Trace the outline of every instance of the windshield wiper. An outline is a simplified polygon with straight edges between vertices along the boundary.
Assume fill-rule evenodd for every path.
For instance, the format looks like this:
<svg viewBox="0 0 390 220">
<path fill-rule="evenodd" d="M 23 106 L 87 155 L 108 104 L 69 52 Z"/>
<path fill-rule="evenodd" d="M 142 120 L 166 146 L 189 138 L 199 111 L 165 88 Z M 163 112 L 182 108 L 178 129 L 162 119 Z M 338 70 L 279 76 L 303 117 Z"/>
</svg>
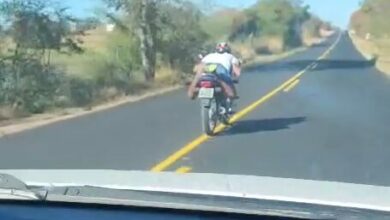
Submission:
<svg viewBox="0 0 390 220">
<path fill-rule="evenodd" d="M 7 200 L 45 200 L 47 196 L 48 192 L 47 190 L 43 189 L 36 190 L 30 189 L 27 186 L 24 182 L 18 179 L 11 175 L 7 174 L 0 174 L 0 199 Z"/>
</svg>

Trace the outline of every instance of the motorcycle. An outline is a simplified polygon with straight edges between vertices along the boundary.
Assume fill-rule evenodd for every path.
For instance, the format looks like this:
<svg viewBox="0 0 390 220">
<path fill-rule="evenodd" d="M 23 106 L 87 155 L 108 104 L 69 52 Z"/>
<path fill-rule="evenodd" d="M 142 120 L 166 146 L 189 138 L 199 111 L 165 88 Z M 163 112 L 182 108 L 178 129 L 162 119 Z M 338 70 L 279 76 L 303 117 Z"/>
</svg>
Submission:
<svg viewBox="0 0 390 220">
<path fill-rule="evenodd" d="M 197 96 L 200 101 L 201 109 L 202 128 L 204 133 L 208 135 L 213 135 L 214 131 L 217 126 L 219 122 L 224 124 L 229 125 L 230 114 L 228 109 L 232 107 L 232 100 L 226 96 L 216 74 L 210 71 L 206 73 L 202 74 L 197 86 L 198 96 Z M 237 81 L 234 82 L 237 83 Z"/>
</svg>

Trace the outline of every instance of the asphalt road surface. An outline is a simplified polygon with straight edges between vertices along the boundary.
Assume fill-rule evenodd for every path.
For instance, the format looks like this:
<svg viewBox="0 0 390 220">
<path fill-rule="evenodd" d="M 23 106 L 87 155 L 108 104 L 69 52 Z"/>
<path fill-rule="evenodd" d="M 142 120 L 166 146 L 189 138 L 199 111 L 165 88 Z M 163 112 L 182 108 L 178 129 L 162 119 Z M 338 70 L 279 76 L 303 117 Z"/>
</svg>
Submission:
<svg viewBox="0 0 390 220">
<path fill-rule="evenodd" d="M 149 170 L 190 144 L 194 145 L 192 149 L 180 157 L 170 161 L 169 166 L 164 167 L 163 171 L 202 172 L 267 176 L 347 182 L 390 186 L 390 175 L 388 171 L 390 164 L 390 79 L 375 69 L 372 62 L 366 61 L 355 49 L 347 34 L 342 34 L 338 40 L 336 35 L 323 44 L 312 48 L 275 63 L 258 66 L 245 71 L 239 86 L 240 99 L 236 110 L 242 109 L 261 98 L 310 65 L 313 65 L 302 74 L 295 86 L 280 91 L 252 110 L 231 127 L 201 144 L 193 143 L 201 134 L 199 102 L 187 100 L 185 90 L 179 90 L 142 101 L 58 123 L 6 137 L 0 139 L 0 169 L 96 169 Z M 333 44 L 336 46 L 323 59 L 318 60 Z"/>
</svg>

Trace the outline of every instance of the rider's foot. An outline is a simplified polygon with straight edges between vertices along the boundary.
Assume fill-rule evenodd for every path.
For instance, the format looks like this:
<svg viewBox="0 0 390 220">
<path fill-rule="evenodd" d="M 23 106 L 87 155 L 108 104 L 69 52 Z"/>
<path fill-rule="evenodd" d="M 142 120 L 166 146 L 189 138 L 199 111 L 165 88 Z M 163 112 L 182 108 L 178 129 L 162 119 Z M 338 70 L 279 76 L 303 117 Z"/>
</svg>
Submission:
<svg viewBox="0 0 390 220">
<path fill-rule="evenodd" d="M 194 100 L 196 98 L 196 94 L 194 93 L 188 93 L 189 98 L 192 100 Z"/>
</svg>

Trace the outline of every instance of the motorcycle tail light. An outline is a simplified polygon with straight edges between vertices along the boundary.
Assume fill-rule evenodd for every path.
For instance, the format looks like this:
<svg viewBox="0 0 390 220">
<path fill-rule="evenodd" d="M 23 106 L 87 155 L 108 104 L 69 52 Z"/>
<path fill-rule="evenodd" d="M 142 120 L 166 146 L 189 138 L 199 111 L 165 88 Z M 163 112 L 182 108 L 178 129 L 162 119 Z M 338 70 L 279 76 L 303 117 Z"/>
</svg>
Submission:
<svg viewBox="0 0 390 220">
<path fill-rule="evenodd" d="M 200 87 L 205 88 L 213 88 L 214 87 L 214 83 L 210 81 L 201 81 L 200 83 Z"/>
</svg>

